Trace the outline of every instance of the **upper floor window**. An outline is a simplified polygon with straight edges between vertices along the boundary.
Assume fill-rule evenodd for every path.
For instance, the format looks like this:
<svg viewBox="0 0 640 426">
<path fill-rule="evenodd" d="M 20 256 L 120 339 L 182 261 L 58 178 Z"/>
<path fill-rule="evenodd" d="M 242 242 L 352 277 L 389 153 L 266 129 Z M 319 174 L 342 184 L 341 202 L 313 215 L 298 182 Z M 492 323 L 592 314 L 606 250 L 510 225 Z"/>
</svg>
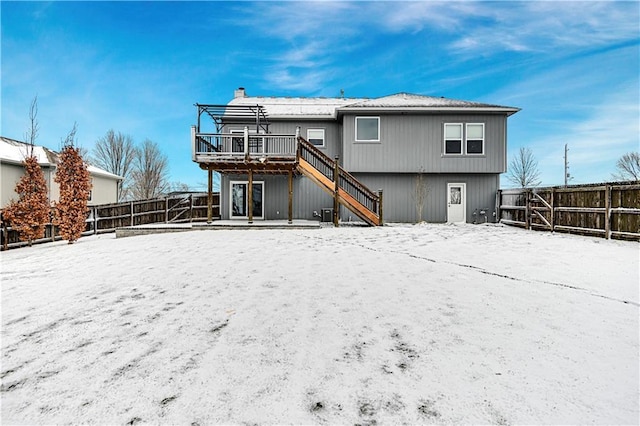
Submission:
<svg viewBox="0 0 640 426">
<path fill-rule="evenodd" d="M 462 124 L 456 123 L 454 124 L 450 123 L 446 123 L 444 129 L 444 140 L 445 145 L 444 150 L 445 154 L 462 154 L 462 131 L 463 127 Z"/>
<path fill-rule="evenodd" d="M 484 123 L 468 123 L 464 126 L 460 123 L 445 123 L 444 128 L 444 153 L 458 155 L 464 154 L 473 155 L 480 155 L 484 154 Z"/>
<path fill-rule="evenodd" d="M 484 124 L 480 123 L 466 123 L 466 154 L 484 154 Z"/>
<path fill-rule="evenodd" d="M 376 142 L 380 141 L 380 117 L 355 117 L 355 140 L 365 142 Z"/>
<path fill-rule="evenodd" d="M 322 147 L 325 146 L 325 129 L 313 129 L 309 128 L 311 129 L 307 129 L 307 139 L 311 144 Z"/>
</svg>

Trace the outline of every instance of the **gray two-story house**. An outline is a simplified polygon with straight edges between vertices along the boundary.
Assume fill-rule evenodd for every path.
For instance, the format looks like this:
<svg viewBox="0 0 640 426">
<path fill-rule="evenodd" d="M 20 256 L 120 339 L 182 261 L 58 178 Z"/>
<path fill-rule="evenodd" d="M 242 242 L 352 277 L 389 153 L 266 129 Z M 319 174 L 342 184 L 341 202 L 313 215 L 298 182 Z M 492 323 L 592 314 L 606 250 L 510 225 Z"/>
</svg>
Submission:
<svg viewBox="0 0 640 426">
<path fill-rule="evenodd" d="M 326 98 L 249 97 L 243 88 L 236 90 L 234 99 L 225 105 L 198 104 L 197 125 L 192 127 L 192 156 L 202 169 L 221 173 L 220 213 L 223 219 L 265 220 L 274 219 L 327 219 L 344 221 L 355 220 L 377 225 L 387 222 L 452 222 L 493 221 L 500 174 L 507 170 L 507 118 L 517 112 L 518 108 L 402 93 L 374 99 Z"/>
</svg>

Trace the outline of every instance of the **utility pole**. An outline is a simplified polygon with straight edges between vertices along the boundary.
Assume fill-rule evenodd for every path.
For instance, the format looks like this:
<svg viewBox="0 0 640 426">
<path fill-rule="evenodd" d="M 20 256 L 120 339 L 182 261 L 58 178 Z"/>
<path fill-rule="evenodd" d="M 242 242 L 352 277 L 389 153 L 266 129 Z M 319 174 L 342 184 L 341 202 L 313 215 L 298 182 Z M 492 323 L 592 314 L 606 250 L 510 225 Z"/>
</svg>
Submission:
<svg viewBox="0 0 640 426">
<path fill-rule="evenodd" d="M 568 144 L 565 144 L 564 151 L 564 186 L 567 187 L 568 180 L 571 178 L 569 171 L 568 152 Z"/>
</svg>

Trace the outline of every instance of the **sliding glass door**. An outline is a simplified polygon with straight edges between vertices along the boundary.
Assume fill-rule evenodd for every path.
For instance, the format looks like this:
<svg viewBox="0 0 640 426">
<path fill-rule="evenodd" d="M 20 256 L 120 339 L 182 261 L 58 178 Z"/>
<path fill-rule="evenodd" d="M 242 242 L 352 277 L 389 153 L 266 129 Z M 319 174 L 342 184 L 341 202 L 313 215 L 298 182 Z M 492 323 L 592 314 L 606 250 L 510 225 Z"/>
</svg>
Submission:
<svg viewBox="0 0 640 426">
<path fill-rule="evenodd" d="M 230 218 L 234 219 L 241 218 L 248 218 L 248 182 L 232 181 L 230 184 Z M 252 204 L 253 219 L 263 219 L 264 217 L 263 209 L 264 199 L 264 183 L 261 181 L 253 181 Z"/>
</svg>

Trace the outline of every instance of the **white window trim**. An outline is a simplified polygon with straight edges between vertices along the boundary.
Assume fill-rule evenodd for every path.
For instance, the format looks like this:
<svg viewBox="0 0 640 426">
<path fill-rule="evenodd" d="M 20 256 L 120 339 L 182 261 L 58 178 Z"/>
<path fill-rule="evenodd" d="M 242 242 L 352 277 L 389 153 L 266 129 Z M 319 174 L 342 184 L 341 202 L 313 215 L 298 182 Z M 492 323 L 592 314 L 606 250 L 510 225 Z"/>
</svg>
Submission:
<svg viewBox="0 0 640 426">
<path fill-rule="evenodd" d="M 355 123 L 354 130 L 354 138 L 355 142 L 380 142 L 380 127 L 381 121 L 379 116 L 356 116 L 355 118 L 354 125 Z M 363 139 L 365 140 L 358 139 L 358 119 L 377 119 L 378 123 L 378 130 L 377 128 L 378 138 L 376 139 Z"/>
<path fill-rule="evenodd" d="M 485 155 L 485 123 L 466 123 L 465 126 L 465 143 L 464 145 L 465 151 L 464 151 L 466 155 L 475 156 L 480 156 Z M 467 131 L 469 125 L 473 125 L 475 126 L 479 125 L 482 126 L 482 152 L 480 153 L 469 153 L 467 150 L 468 130 Z"/>
<path fill-rule="evenodd" d="M 229 182 L 229 219 L 233 220 L 240 219 L 238 220 L 248 219 L 248 215 L 244 216 L 233 216 L 233 192 L 232 190 L 233 184 L 247 184 L 247 193 L 248 191 L 248 181 L 233 180 Z M 264 201 L 265 197 L 265 185 L 264 181 L 253 181 L 253 184 L 262 184 L 262 216 L 254 216 L 253 219 L 264 219 L 265 207 Z M 247 205 L 247 213 L 249 207 Z"/>
<path fill-rule="evenodd" d="M 443 130 L 443 155 L 448 156 L 460 156 L 464 154 L 465 150 L 465 141 L 464 134 L 465 126 L 461 123 L 444 123 Z M 447 126 L 453 126 L 456 125 L 460 127 L 460 134 L 461 132 L 460 140 L 461 148 L 459 153 L 447 153 L 446 146 L 447 139 L 446 134 L 446 130 Z"/>
<path fill-rule="evenodd" d="M 310 130 L 317 131 L 321 131 L 322 133 L 322 144 L 320 145 L 315 145 L 313 146 L 320 147 L 325 147 L 326 145 L 326 135 L 325 128 L 308 128 L 307 131 L 307 142 L 308 140 L 311 144 L 310 139 L 309 132 Z"/>
</svg>

